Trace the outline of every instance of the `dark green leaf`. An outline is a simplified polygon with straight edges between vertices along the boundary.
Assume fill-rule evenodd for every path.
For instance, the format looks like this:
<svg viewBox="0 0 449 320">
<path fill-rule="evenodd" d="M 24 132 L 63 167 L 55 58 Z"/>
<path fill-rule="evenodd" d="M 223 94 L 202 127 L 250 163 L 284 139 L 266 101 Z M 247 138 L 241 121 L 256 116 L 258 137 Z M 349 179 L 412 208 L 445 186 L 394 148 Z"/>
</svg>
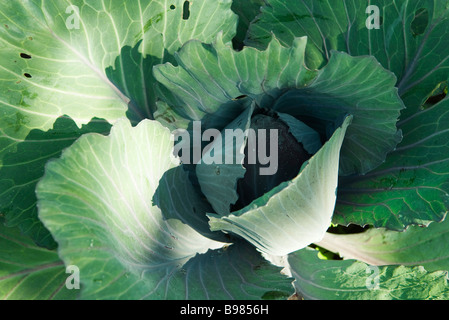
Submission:
<svg viewBox="0 0 449 320">
<path fill-rule="evenodd" d="M 4 213 L 7 226 L 19 226 L 22 231 L 33 239 L 38 245 L 50 248 L 55 248 L 56 244 L 48 231 L 42 224 L 38 218 L 37 213 L 35 189 L 37 182 L 42 178 L 47 161 L 54 158 L 58 158 L 63 150 L 69 146 L 84 133 L 95 132 L 108 135 L 110 128 L 109 122 L 99 119 L 94 119 L 89 123 L 79 128 L 70 117 L 62 117 L 56 120 L 53 129 L 46 132 L 36 129 L 32 130 L 24 140 L 16 145 L 16 150 L 5 155 L 0 171 L 0 211 Z"/>
<path fill-rule="evenodd" d="M 449 174 L 447 169 L 449 161 L 449 98 L 432 107 L 421 111 L 401 122 L 399 127 L 404 133 L 404 139 L 397 149 L 389 155 L 386 162 L 376 170 L 364 176 L 342 179 L 339 184 L 339 191 L 334 219 L 334 223 L 345 225 L 352 223 L 360 225 L 366 224 L 396 230 L 402 230 L 411 224 L 426 225 L 433 221 L 441 221 L 446 216 L 449 206 Z"/>
<path fill-rule="evenodd" d="M 20 230 L 16 228 L 10 228 L 4 227 L 0 222 L 0 300 L 55 300 L 76 299 L 80 291 L 75 288 L 69 290 L 66 286 L 66 280 L 71 274 L 66 272 L 64 264 L 59 258 L 57 252 L 38 247 L 27 237 L 21 234 Z"/>
<path fill-rule="evenodd" d="M 247 44 L 264 47 L 268 44 L 272 33 L 284 44 L 289 44 L 295 37 L 308 36 L 307 57 L 306 63 L 309 67 L 316 68 L 325 65 L 330 58 L 332 50 L 345 51 L 353 56 L 366 55 L 374 56 L 383 66 L 396 74 L 398 81 L 399 92 L 408 108 L 406 115 L 413 114 L 425 101 L 432 91 L 439 83 L 448 79 L 449 56 L 446 49 L 449 45 L 449 40 L 446 36 L 449 32 L 449 3 L 445 0 L 374 0 L 369 2 L 356 0 L 338 1 L 292 0 L 267 0 L 262 14 L 250 27 Z M 369 5 L 378 6 L 380 28 L 367 29 L 367 23 L 372 17 L 373 11 L 367 11 Z"/>
<path fill-rule="evenodd" d="M 298 294 L 308 300 L 429 300 L 445 300 L 449 298 L 449 288 L 446 271 L 429 272 L 421 267 L 389 266 L 385 267 L 374 267 L 358 261 L 350 260 L 337 261 L 321 260 L 317 257 L 317 251 L 305 249 L 289 255 L 289 262 L 292 274 L 296 280 L 294 284 Z"/>
</svg>

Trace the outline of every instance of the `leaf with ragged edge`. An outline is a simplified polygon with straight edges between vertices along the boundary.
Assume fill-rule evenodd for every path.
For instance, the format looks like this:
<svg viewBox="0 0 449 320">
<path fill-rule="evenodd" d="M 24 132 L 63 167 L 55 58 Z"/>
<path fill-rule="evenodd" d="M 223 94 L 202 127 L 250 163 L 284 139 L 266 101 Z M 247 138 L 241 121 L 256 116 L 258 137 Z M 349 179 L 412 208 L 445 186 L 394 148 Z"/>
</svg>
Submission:
<svg viewBox="0 0 449 320">
<path fill-rule="evenodd" d="M 394 87 L 395 79 L 394 75 L 380 66 L 378 62 L 372 57 L 352 57 L 347 54 L 333 51 L 328 65 L 320 70 L 316 79 L 307 87 L 302 90 L 291 90 L 280 97 L 273 106 L 274 110 L 295 116 L 308 124 L 317 126 L 324 121 L 331 123 L 330 128 L 323 128 L 329 137 L 335 129 L 334 125 L 341 125 L 336 120 L 349 113 L 355 117 L 348 131 L 341 153 L 340 175 L 363 174 L 375 168 L 385 161 L 388 152 L 392 151 L 401 140 L 402 135 L 396 126 L 400 113 L 404 106 Z"/>
<path fill-rule="evenodd" d="M 449 209 L 449 173 L 448 169 L 449 139 L 449 98 L 432 107 L 421 111 L 399 123 L 399 127 L 404 133 L 404 138 L 396 150 L 389 155 L 386 162 L 376 170 L 364 176 L 345 179 L 340 180 L 339 186 L 336 210 L 333 221 L 339 224 L 346 225 L 350 223 L 380 227 L 396 230 L 402 230 L 411 224 L 426 225 L 433 221 L 440 221 L 444 219 Z"/>
<path fill-rule="evenodd" d="M 446 220 L 440 223 L 432 223 L 427 227 L 411 226 L 403 232 L 399 232 L 383 229 L 370 229 L 363 233 L 343 235 L 327 233 L 321 242 L 317 243 L 319 246 L 338 254 L 346 259 L 356 259 L 372 265 L 389 265 L 422 266 L 428 271 L 449 270 L 449 220 Z"/>
<path fill-rule="evenodd" d="M 44 177 L 37 186 L 39 216 L 54 236 L 59 245 L 59 253 L 66 265 L 76 265 L 80 269 L 83 299 L 178 299 L 182 298 L 197 299 L 207 296 L 225 299 L 230 295 L 240 298 L 262 297 L 266 292 L 286 287 L 286 277 L 279 275 L 279 268 L 263 265 L 264 275 L 253 275 L 252 266 L 262 263 L 262 258 L 248 248 L 230 249 L 221 252 L 212 250 L 223 247 L 224 243 L 207 239 L 179 220 L 171 218 L 166 219 L 160 209 L 151 202 L 163 174 L 176 166 L 171 159 L 173 146 L 170 140 L 170 131 L 157 122 L 146 120 L 133 129 L 127 120 L 116 122 L 109 137 L 93 134 L 85 135 L 63 152 L 61 158 L 48 163 Z M 239 284 L 237 288 L 226 288 L 227 282 L 222 280 L 227 277 L 231 277 L 230 283 Z M 240 255 L 241 249 L 249 259 L 241 261 L 233 255 Z M 200 279 L 211 278 L 209 271 L 217 272 L 207 284 Z M 265 278 L 274 280 L 272 286 L 263 283 Z M 236 270 L 233 274 L 224 273 L 221 268 Z M 242 287 L 242 278 L 249 289 Z"/>
<path fill-rule="evenodd" d="M 335 205 L 340 153 L 340 149 L 347 129 L 353 117 L 347 117 L 341 128 L 337 129 L 331 139 L 309 161 L 307 165 L 295 179 L 281 184 L 243 209 L 222 217 L 215 214 L 209 214 L 211 230 L 216 231 L 221 230 L 234 233 L 249 241 L 262 252 L 276 256 L 281 256 L 301 249 L 314 242 L 321 240 L 330 224 Z"/>
<path fill-rule="evenodd" d="M 225 44 L 221 35 L 218 35 L 215 41 L 210 45 L 195 41 L 186 43 L 175 56 L 178 66 L 174 66 L 168 63 L 154 67 L 155 78 L 173 93 L 175 97 L 166 99 L 167 104 L 179 114 L 190 120 L 201 120 L 205 130 L 211 127 L 210 122 L 214 123 L 215 128 L 223 128 L 239 115 L 249 105 L 241 102 L 249 100 L 253 101 L 270 92 L 290 88 L 302 88 L 311 82 L 316 76 L 316 72 L 306 69 L 303 63 L 306 39 L 296 39 L 290 47 L 284 47 L 274 38 L 265 52 L 249 47 L 237 53 L 231 46 Z"/>
<path fill-rule="evenodd" d="M 79 128 L 96 116 L 112 122 L 127 115 L 134 122 L 153 117 L 156 97 L 155 82 L 151 72 L 151 66 L 164 61 L 171 61 L 171 55 L 185 42 L 193 37 L 205 41 L 211 41 L 219 31 L 223 31 L 225 41 L 230 41 L 235 33 L 236 15 L 230 10 L 231 0 L 216 2 L 196 1 L 190 5 L 190 18 L 183 20 L 183 0 L 168 0 L 120 2 L 111 0 L 98 2 L 79 0 L 68 2 L 51 2 L 39 0 L 3 2 L 0 7 L 0 105 L 0 165 L 2 176 L 0 211 L 6 212 L 11 224 L 19 224 L 41 245 L 52 246 L 44 238 L 49 238 L 35 217 L 36 209 L 32 202 L 34 194 L 24 201 L 25 195 L 37 181 L 39 168 L 28 175 L 22 169 L 24 159 L 17 159 L 17 164 L 3 158 L 9 154 L 20 155 L 16 152 L 35 129 L 50 134 L 55 121 L 61 116 L 68 115 Z M 51 138 L 47 143 L 43 140 L 39 142 L 42 155 L 33 160 L 31 154 L 26 156 L 28 162 L 43 163 L 43 154 L 56 156 L 66 145 L 68 135 L 62 142 Z M 20 182 L 9 177 L 21 169 Z"/>
<path fill-rule="evenodd" d="M 117 58 L 114 65 L 107 68 L 106 73 L 113 83 L 132 100 L 139 111 L 129 110 L 128 117 L 142 121 L 142 117 L 153 118 L 158 109 L 157 101 L 163 90 L 155 80 L 151 70 L 154 65 L 168 62 L 175 63 L 174 54 L 183 44 L 193 39 L 199 40 L 208 43 L 214 40 L 217 33 L 222 32 L 225 42 L 230 42 L 236 31 L 237 17 L 231 10 L 232 0 L 227 0 L 210 2 L 206 0 L 195 1 L 175 0 L 159 0 L 155 1 L 146 1 L 142 9 L 142 15 L 140 28 L 134 36 L 134 42 L 122 47 L 120 54 Z"/>
<path fill-rule="evenodd" d="M 307 42 L 306 38 L 296 38 L 290 48 L 283 47 L 275 37 L 264 52 L 248 47 L 239 52 L 224 44 L 219 36 L 211 46 L 195 41 L 187 43 L 176 56 L 179 66 L 175 67 L 169 64 L 158 66 L 154 69 L 156 78 L 178 97 L 174 100 L 167 100 L 168 104 L 191 120 L 201 120 L 204 127 L 208 129 L 210 121 L 223 122 L 228 118 L 218 121 L 224 112 L 235 119 L 242 111 L 238 108 L 230 108 L 226 105 L 241 97 L 253 100 L 260 107 L 295 116 L 307 124 L 314 122 L 318 127 L 324 123 L 331 124 L 333 129 L 327 134 L 329 139 L 336 127 L 341 126 L 341 119 L 347 114 L 354 114 L 354 125 L 348 129 L 347 139 L 342 149 L 341 173 L 348 175 L 354 173 L 365 173 L 381 164 L 385 159 L 386 153 L 394 149 L 402 137 L 395 125 L 404 106 L 397 93 L 394 75 L 380 66 L 372 57 L 352 57 L 344 53 L 334 52 L 328 65 L 318 72 L 309 70 L 304 66 L 304 52 Z M 224 128 L 230 122 L 220 123 Z"/>
<path fill-rule="evenodd" d="M 256 17 L 260 13 L 260 9 L 264 4 L 264 0 L 233 0 L 232 9 L 237 15 L 238 13 L 239 20 L 237 28 L 237 33 L 233 40 L 234 46 L 237 49 L 242 49 L 244 45 L 244 41 L 246 37 L 248 29 L 251 23 Z"/>
<path fill-rule="evenodd" d="M 21 234 L 20 230 L 16 228 L 9 228 L 0 223 L 0 300 L 57 300 L 76 299 L 79 293 L 76 288 L 69 290 L 66 286 L 66 280 L 71 274 L 67 273 L 63 263 L 60 259 L 57 252 L 38 247 L 27 237 Z"/>
<path fill-rule="evenodd" d="M 294 284 L 298 295 L 308 300 L 439 300 L 445 300 L 449 298 L 449 288 L 446 271 L 427 272 L 423 267 L 389 266 L 376 268 L 359 261 L 349 260 L 338 261 L 324 260 L 319 259 L 315 250 L 304 249 L 289 255 L 288 261 L 292 275 L 295 279 Z"/>
<path fill-rule="evenodd" d="M 7 226 L 14 226 L 19 225 L 22 232 L 30 236 L 38 245 L 52 249 L 57 246 L 51 235 L 39 220 L 37 214 L 35 188 L 37 183 L 44 173 L 45 165 L 50 159 L 59 157 L 63 149 L 71 145 L 77 138 L 86 133 L 95 132 L 108 135 L 111 125 L 102 119 L 95 119 L 79 128 L 71 118 L 61 117 L 56 120 L 52 129 L 46 132 L 35 129 L 30 132 L 23 142 L 17 143 L 16 150 L 5 155 L 0 170 L 0 203 L 4 204 L 2 211 L 5 216 Z"/>
<path fill-rule="evenodd" d="M 444 0 L 375 0 L 367 2 L 355 0 L 346 1 L 280 0 L 266 0 L 267 4 L 258 18 L 251 26 L 245 43 L 259 47 L 268 45 L 272 32 L 284 44 L 289 44 L 296 37 L 307 36 L 309 40 L 307 50 L 307 65 L 312 68 L 324 65 L 330 58 L 332 50 L 345 51 L 353 56 L 364 55 L 372 55 L 386 68 L 394 72 L 398 79 L 399 92 L 408 108 L 404 113 L 410 115 L 420 107 L 438 84 L 448 79 L 447 70 L 449 66 L 449 57 L 446 49 L 449 44 L 449 39 L 445 36 L 449 31 L 449 4 Z M 377 6 L 380 10 L 380 28 L 367 29 L 367 20 L 373 22 L 371 16 L 375 11 L 367 11 L 369 5 Z"/>
</svg>

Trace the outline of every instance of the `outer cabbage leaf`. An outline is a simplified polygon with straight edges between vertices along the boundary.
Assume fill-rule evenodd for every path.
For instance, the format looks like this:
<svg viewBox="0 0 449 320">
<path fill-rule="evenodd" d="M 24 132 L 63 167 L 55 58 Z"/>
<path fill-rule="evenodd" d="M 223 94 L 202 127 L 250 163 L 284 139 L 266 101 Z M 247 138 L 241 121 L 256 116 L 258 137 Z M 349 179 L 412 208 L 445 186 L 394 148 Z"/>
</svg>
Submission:
<svg viewBox="0 0 449 320">
<path fill-rule="evenodd" d="M 347 260 L 340 261 L 320 260 L 315 251 L 304 249 L 290 255 L 288 259 L 292 275 L 295 279 L 294 284 L 298 295 L 309 300 L 428 300 L 445 300 L 449 298 L 449 287 L 447 281 L 447 272 L 438 271 L 434 272 L 428 272 L 423 267 L 389 266 L 376 268 L 359 261 Z"/>
<path fill-rule="evenodd" d="M 95 132 L 108 135 L 110 128 L 110 123 L 100 119 L 95 119 L 79 128 L 72 119 L 63 116 L 57 119 L 52 129 L 46 132 L 36 129 L 32 130 L 25 139 L 16 146 L 16 150 L 5 155 L 3 159 L 3 164 L 0 170 L 0 191 L 0 202 L 4 204 L 2 211 L 5 216 L 7 227 L 19 225 L 22 232 L 30 236 L 38 245 L 52 249 L 57 246 L 53 238 L 37 217 L 37 213 L 35 189 L 38 182 L 43 176 L 46 162 L 51 159 L 59 157 L 63 149 L 71 145 L 77 138 L 86 133 Z"/>
<path fill-rule="evenodd" d="M 367 2 L 355 0 L 344 1 L 282 0 L 267 0 L 261 14 L 255 22 L 251 25 L 246 43 L 259 47 L 267 45 L 273 32 L 283 44 L 289 44 L 296 37 L 307 36 L 309 40 L 307 50 L 307 65 L 314 68 L 324 65 L 330 59 L 332 50 L 344 51 L 353 56 L 366 55 L 374 56 L 383 66 L 396 74 L 398 81 L 399 92 L 408 108 L 404 114 L 409 115 L 418 110 L 439 83 L 448 79 L 447 72 L 449 65 L 449 57 L 446 49 L 449 45 L 449 39 L 445 36 L 449 31 L 449 3 L 444 0 L 374 0 Z M 367 22 L 374 22 L 373 11 L 367 10 L 370 5 L 379 7 L 379 28 L 367 29 Z"/>
<path fill-rule="evenodd" d="M 421 111 L 399 123 L 399 127 L 404 133 L 404 138 L 396 150 L 389 155 L 385 164 L 374 171 L 362 177 L 342 179 L 339 184 L 339 191 L 334 219 L 334 223 L 345 225 L 352 223 L 362 225 L 371 225 L 396 230 L 402 230 L 411 224 L 426 225 L 433 221 L 442 221 L 448 212 L 449 204 L 449 174 L 448 170 L 449 138 L 448 128 L 449 124 L 449 98 L 434 106 Z"/>
<path fill-rule="evenodd" d="M 39 216 L 58 242 L 60 255 L 67 265 L 77 265 L 82 273 L 83 297 L 109 297 L 125 295 L 125 291 L 136 282 L 141 286 L 132 291 L 128 298 L 137 298 L 144 288 L 148 294 L 154 290 L 154 297 L 163 296 L 157 289 L 166 290 L 166 285 L 159 286 L 161 281 L 168 281 L 169 275 L 177 270 L 188 260 L 199 252 L 203 253 L 213 246 L 212 241 L 205 239 L 187 226 L 176 220 L 165 221 L 159 209 L 151 204 L 151 199 L 163 174 L 175 165 L 170 160 L 171 147 L 169 131 L 156 122 L 144 121 L 134 129 L 124 120 L 116 124 L 108 137 L 92 134 L 85 135 L 63 152 L 60 160 L 52 161 L 47 164 L 45 176 L 38 184 L 37 191 L 39 202 Z"/>
<path fill-rule="evenodd" d="M 9 225 L 18 224 L 39 244 L 50 247 L 55 244 L 36 218 L 33 185 L 41 177 L 35 174 L 43 172 L 44 156 L 55 156 L 79 136 L 79 129 L 73 129 L 73 134 L 67 130 L 63 138 L 57 136 L 39 141 L 40 154 L 33 160 L 30 154 L 26 159 L 33 167 L 33 173 L 22 170 L 24 159 L 18 159 L 16 164 L 3 157 L 12 154 L 19 158 L 23 149 L 37 146 L 29 141 L 23 144 L 24 140 L 31 139 L 33 130 L 41 130 L 43 138 L 54 134 L 53 124 L 60 116 L 67 115 L 80 127 L 97 117 L 113 122 L 126 115 L 135 122 L 154 116 L 156 95 L 155 87 L 156 83 L 151 72 L 152 65 L 172 59 L 171 55 L 185 42 L 193 38 L 210 42 L 219 31 L 223 31 L 225 41 L 230 41 L 235 33 L 237 16 L 230 10 L 231 0 L 210 2 L 202 0 L 191 3 L 189 19 L 183 19 L 183 0 L 101 1 L 76 0 L 68 2 L 35 0 L 20 0 L 1 3 L 0 8 L 0 112 L 0 167 L 1 171 L 0 200 L 0 210 L 7 215 Z M 21 169 L 20 179 L 9 178 Z"/>
<path fill-rule="evenodd" d="M 302 90 L 291 90 L 280 97 L 273 106 L 276 111 L 289 114 L 312 124 L 325 120 L 330 123 L 325 130 L 329 138 L 341 117 L 351 113 L 355 117 L 348 131 L 342 150 L 340 171 L 340 175 L 364 174 L 377 167 L 385 161 L 388 152 L 394 150 L 402 138 L 402 134 L 397 128 L 397 121 L 404 106 L 394 86 L 396 80 L 393 74 L 381 67 L 373 57 L 352 57 L 347 54 L 333 51 L 329 63 L 319 71 L 317 78 L 307 87 Z"/>
<path fill-rule="evenodd" d="M 287 290 L 287 278 L 279 273 L 280 269 L 263 263 L 263 259 L 252 249 L 245 247 L 214 250 L 223 247 L 224 243 L 210 240 L 179 220 L 164 217 L 160 209 L 151 201 L 162 177 L 168 170 L 175 167 L 171 156 L 173 146 L 170 140 L 170 131 L 157 122 L 146 120 L 133 129 L 127 120 L 116 122 L 108 138 L 94 133 L 85 135 L 63 152 L 61 158 L 48 163 L 45 175 L 37 187 L 39 215 L 58 243 L 60 256 L 67 265 L 76 265 L 80 269 L 83 299 L 198 299 L 206 297 L 212 298 L 260 298 L 266 293 L 278 289 L 283 292 Z M 254 274 L 252 267 L 262 264 L 262 272 Z M 236 272 L 229 273 L 230 268 Z"/>
<path fill-rule="evenodd" d="M 66 288 L 66 281 L 70 274 L 66 273 L 66 269 L 63 262 L 59 259 L 57 252 L 44 249 L 37 246 L 27 237 L 21 234 L 19 228 L 7 228 L 0 222 L 0 300 L 56 300 L 75 299 L 80 291 L 74 288 L 70 290 Z"/>
<path fill-rule="evenodd" d="M 246 37 L 248 29 L 251 23 L 256 17 L 260 13 L 260 9 L 264 4 L 264 0 L 233 0 L 232 9 L 239 16 L 239 20 L 237 29 L 237 33 L 233 41 L 235 49 L 241 49 L 244 45 L 244 41 Z"/>
</svg>

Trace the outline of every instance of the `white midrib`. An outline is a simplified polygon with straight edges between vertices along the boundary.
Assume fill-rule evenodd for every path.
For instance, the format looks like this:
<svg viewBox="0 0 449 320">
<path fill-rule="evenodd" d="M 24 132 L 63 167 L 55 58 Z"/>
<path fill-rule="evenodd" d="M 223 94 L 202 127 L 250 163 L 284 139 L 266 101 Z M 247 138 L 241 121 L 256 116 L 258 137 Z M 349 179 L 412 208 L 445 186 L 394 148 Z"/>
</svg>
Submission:
<svg viewBox="0 0 449 320">
<path fill-rule="evenodd" d="M 130 98 L 129 98 L 120 91 L 107 77 L 101 70 L 79 52 L 63 39 L 60 37 L 49 28 L 48 29 L 52 36 L 59 41 L 78 57 L 79 60 L 93 71 L 97 76 L 100 79 L 113 90 L 122 101 L 127 105 L 131 102 Z"/>
</svg>

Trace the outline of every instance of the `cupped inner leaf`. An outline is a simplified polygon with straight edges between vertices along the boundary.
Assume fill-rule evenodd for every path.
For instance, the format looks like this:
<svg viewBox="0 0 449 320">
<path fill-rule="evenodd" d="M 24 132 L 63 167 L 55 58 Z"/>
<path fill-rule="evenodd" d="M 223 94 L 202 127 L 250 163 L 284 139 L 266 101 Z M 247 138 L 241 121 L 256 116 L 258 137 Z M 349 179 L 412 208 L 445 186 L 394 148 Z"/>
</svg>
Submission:
<svg viewBox="0 0 449 320">
<path fill-rule="evenodd" d="M 308 163 L 296 178 L 288 182 L 284 182 L 247 206 L 243 209 L 223 217 L 216 214 L 209 214 L 211 230 L 220 230 L 237 234 L 252 243 L 261 251 L 272 255 L 279 256 L 293 252 L 321 239 L 330 225 L 335 205 L 339 163 L 341 146 L 345 136 L 346 131 L 352 120 L 352 116 L 348 116 L 341 127 L 337 129 L 329 141 L 310 159 Z"/>
<path fill-rule="evenodd" d="M 192 227 L 198 232 L 208 238 L 224 242 L 228 241 L 222 233 L 211 231 L 208 224 L 208 220 L 206 214 L 213 211 L 212 207 L 198 189 L 194 186 L 190 180 L 188 170 L 182 166 L 178 166 L 167 171 L 161 179 L 152 201 L 161 209 L 164 219 L 176 219 Z"/>
<path fill-rule="evenodd" d="M 281 120 L 269 115 L 261 114 L 257 114 L 251 119 L 250 135 L 245 148 L 245 153 L 244 166 L 246 170 L 244 177 L 238 181 L 237 190 L 239 197 L 238 201 L 232 207 L 232 211 L 236 211 L 241 209 L 283 182 L 291 180 L 297 176 L 303 164 L 310 158 L 312 154 L 306 151 L 302 143 L 293 135 L 289 132 L 291 128 Z M 302 128 L 295 128 L 296 135 L 307 134 L 307 130 L 300 132 Z M 318 141 L 320 143 L 318 135 Z"/>
<path fill-rule="evenodd" d="M 229 214 L 231 209 L 231 205 L 235 203 L 239 197 L 237 193 L 237 181 L 244 177 L 246 169 L 243 165 L 245 156 L 244 152 L 248 136 L 247 132 L 251 124 L 251 117 L 254 111 L 254 104 L 220 132 L 213 129 L 209 129 L 202 133 L 203 138 L 209 139 L 214 141 L 202 151 L 202 156 L 196 167 L 196 174 L 202 191 L 211 204 L 216 213 L 223 215 Z"/>
<path fill-rule="evenodd" d="M 179 66 L 168 64 L 155 67 L 154 71 L 156 79 L 172 92 L 173 96 L 166 100 L 167 104 L 194 119 L 199 119 L 207 115 L 215 114 L 231 101 L 243 97 L 253 100 L 260 107 L 282 113 L 292 115 L 319 133 L 329 131 L 323 142 L 328 140 L 335 130 L 341 123 L 341 117 L 350 114 L 354 115 L 354 124 L 348 130 L 347 139 L 342 150 L 341 175 L 363 174 L 372 170 L 385 161 L 386 155 L 396 147 L 401 138 L 401 133 L 396 126 L 400 113 L 404 106 L 395 87 L 397 80 L 394 74 L 385 69 L 372 57 L 355 57 L 339 52 L 333 52 L 327 65 L 319 71 L 310 71 L 304 64 L 304 52 L 307 42 L 307 38 L 295 38 L 292 45 L 287 48 L 282 46 L 276 38 L 272 38 L 265 52 L 247 47 L 238 53 L 224 43 L 218 36 L 212 46 L 195 41 L 187 43 L 176 56 Z M 311 121 L 321 126 L 325 124 L 330 125 L 331 129 L 316 127 Z"/>
<path fill-rule="evenodd" d="M 311 157 L 313 153 L 306 151 L 303 142 L 310 151 L 317 152 L 321 144 L 321 139 L 318 133 L 295 118 L 283 114 L 284 121 L 276 115 L 258 108 L 253 116 L 253 109 L 248 109 L 221 132 L 214 130 L 214 141 L 202 151 L 202 157 L 196 167 L 196 174 L 203 193 L 212 205 L 216 213 L 223 215 L 239 210 L 280 184 L 290 180 L 297 176 L 303 164 Z M 202 133 L 208 140 L 212 130 L 208 129 Z"/>
<path fill-rule="evenodd" d="M 308 153 L 312 155 L 316 153 L 322 147 L 321 138 L 320 134 L 315 130 L 308 126 L 303 122 L 288 114 L 281 113 L 277 113 L 280 119 L 288 125 L 291 133 L 296 139 L 304 148 Z"/>
</svg>

